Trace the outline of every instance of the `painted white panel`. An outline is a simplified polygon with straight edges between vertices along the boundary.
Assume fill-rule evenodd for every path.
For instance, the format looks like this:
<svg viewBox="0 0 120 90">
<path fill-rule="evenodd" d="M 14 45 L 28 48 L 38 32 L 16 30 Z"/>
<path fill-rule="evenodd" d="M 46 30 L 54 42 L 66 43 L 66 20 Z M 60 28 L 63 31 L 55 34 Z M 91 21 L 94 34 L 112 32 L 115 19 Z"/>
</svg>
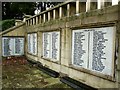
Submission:
<svg viewBox="0 0 120 90">
<path fill-rule="evenodd" d="M 85 29 L 77 30 L 73 30 L 72 37 L 72 64 L 76 66 L 78 66 L 89 69 L 89 70 L 97 72 L 104 74 L 113 76 L 114 70 L 113 72 L 114 65 L 113 67 L 114 63 L 114 55 L 115 51 L 114 53 L 115 43 L 115 27 L 105 27 L 101 28 L 97 28 Z"/>
<path fill-rule="evenodd" d="M 43 33 L 43 57 L 50 58 L 51 57 L 50 53 L 51 49 L 50 51 L 51 47 L 50 49 L 51 45 L 51 41 L 50 43 L 51 38 L 51 34 L 49 33 Z"/>
<path fill-rule="evenodd" d="M 52 32 L 52 59 L 59 60 L 59 56 L 60 48 L 60 32 Z"/>
<path fill-rule="evenodd" d="M 43 57 L 48 58 L 49 58 L 54 61 L 58 61 L 59 60 L 60 50 L 60 32 L 47 32 L 43 33 Z"/>
<path fill-rule="evenodd" d="M 14 50 L 15 48 L 14 52 L 15 50 L 14 55 L 23 55 L 24 53 L 24 38 L 17 38 L 13 39 L 15 40 L 15 47 Z"/>
<path fill-rule="evenodd" d="M 38 54 L 37 53 L 37 33 L 30 33 L 32 34 L 28 34 L 28 52 L 34 55 Z"/>
<path fill-rule="evenodd" d="M 114 27 L 106 27 L 104 28 L 94 28 L 93 33 L 92 31 L 91 36 L 90 40 L 91 39 L 89 54 L 90 54 L 89 57 L 89 63 L 90 61 L 89 66 L 90 66 L 89 69 L 95 71 L 105 74 L 110 75 L 114 74 L 113 73 L 112 69 L 113 67 L 113 63 L 114 53 L 113 49 L 114 51 Z"/>
<path fill-rule="evenodd" d="M 3 56 L 10 56 L 19 55 L 23 55 L 24 53 L 24 38 L 14 37 L 3 37 L 2 40 L 2 48 L 3 46 L 2 50 Z"/>
<path fill-rule="evenodd" d="M 72 64 L 76 66 L 81 66 L 79 67 L 87 68 L 88 58 L 88 32 L 86 30 L 82 29 L 80 30 L 74 30 L 72 34 Z"/>
</svg>

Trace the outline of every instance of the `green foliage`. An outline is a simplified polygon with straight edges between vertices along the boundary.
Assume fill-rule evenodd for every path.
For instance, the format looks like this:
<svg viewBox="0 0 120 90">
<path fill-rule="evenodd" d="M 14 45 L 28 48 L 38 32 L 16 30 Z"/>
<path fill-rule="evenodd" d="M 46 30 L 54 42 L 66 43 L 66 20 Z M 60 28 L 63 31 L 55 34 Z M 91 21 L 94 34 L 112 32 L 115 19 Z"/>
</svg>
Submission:
<svg viewBox="0 0 120 90">
<path fill-rule="evenodd" d="M 23 15 L 25 14 L 30 15 L 34 15 L 34 12 L 36 4 L 35 2 L 2 2 L 2 16 L 3 14 L 2 18 L 3 20 L 8 19 L 21 19 L 22 20 L 23 19 Z"/>
<path fill-rule="evenodd" d="M 0 22 L 0 26 L 2 26 L 2 31 L 3 31 L 14 26 L 15 26 L 15 20 L 14 19 L 10 19 L 8 20 L 4 20 Z"/>
</svg>

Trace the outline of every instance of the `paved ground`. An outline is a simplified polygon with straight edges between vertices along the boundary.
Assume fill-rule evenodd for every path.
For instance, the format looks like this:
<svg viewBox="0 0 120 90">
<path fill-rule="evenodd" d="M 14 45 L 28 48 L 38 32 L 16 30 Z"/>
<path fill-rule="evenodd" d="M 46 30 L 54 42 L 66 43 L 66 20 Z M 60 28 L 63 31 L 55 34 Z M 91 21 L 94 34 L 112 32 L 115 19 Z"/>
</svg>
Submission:
<svg viewBox="0 0 120 90">
<path fill-rule="evenodd" d="M 54 78 L 44 73 L 35 67 L 32 66 L 27 63 L 24 58 L 9 58 L 9 60 L 5 60 L 3 61 L 2 70 L 2 87 L 5 88 L 69 88 L 70 90 L 70 87 L 65 84 L 64 84 L 61 82 L 60 82 L 58 78 Z"/>
</svg>

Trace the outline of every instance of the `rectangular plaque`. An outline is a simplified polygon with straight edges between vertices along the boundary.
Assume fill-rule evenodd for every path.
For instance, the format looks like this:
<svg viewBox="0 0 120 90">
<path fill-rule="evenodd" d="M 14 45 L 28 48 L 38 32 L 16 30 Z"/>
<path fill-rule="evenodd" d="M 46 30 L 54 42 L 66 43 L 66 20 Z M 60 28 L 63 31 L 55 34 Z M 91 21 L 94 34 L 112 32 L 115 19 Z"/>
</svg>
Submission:
<svg viewBox="0 0 120 90">
<path fill-rule="evenodd" d="M 50 49 L 51 45 L 51 40 L 50 42 L 51 38 L 51 33 L 43 33 L 43 56 L 47 58 L 51 58 L 51 54 L 50 56 L 51 52 L 50 53 L 51 49 L 51 47 Z"/>
<path fill-rule="evenodd" d="M 37 52 L 37 34 L 35 32 L 33 35 L 33 52 L 36 56 Z"/>
<path fill-rule="evenodd" d="M 28 35 L 28 52 L 31 53 L 31 45 L 30 40 L 31 42 L 31 37 L 29 33 Z"/>
<path fill-rule="evenodd" d="M 72 64 L 76 65 L 74 66 L 78 66 L 82 67 L 87 68 L 88 58 L 88 40 L 89 36 L 88 38 L 88 32 L 85 31 L 87 30 L 82 30 L 84 29 L 80 30 L 74 30 L 72 36 L 73 37 L 72 40 Z"/>
<path fill-rule="evenodd" d="M 43 34 L 43 57 L 48 58 L 50 58 L 55 61 L 58 60 L 59 60 L 59 55 L 60 41 L 60 32 L 46 32 L 44 33 Z"/>
<path fill-rule="evenodd" d="M 113 68 L 114 52 L 114 45 L 115 39 L 114 35 L 115 35 L 114 27 L 107 27 L 103 28 L 94 28 L 93 32 L 91 34 L 90 43 L 91 41 L 90 45 L 89 54 L 89 69 L 95 71 L 105 74 L 109 75 L 113 75 Z"/>
<path fill-rule="evenodd" d="M 24 53 L 24 38 L 14 37 L 3 37 L 2 40 L 2 46 L 3 46 L 2 50 L 3 56 L 8 56 L 19 55 L 23 55 Z"/>
<path fill-rule="evenodd" d="M 37 33 L 30 33 L 32 34 L 28 34 L 28 52 L 35 55 L 37 54 Z"/>
<path fill-rule="evenodd" d="M 77 30 L 73 30 L 72 37 L 72 63 L 73 65 L 89 69 L 90 70 L 98 72 L 104 74 L 111 75 L 112 77 L 113 73 L 113 71 L 114 65 L 113 67 L 114 63 L 113 65 L 114 56 L 115 40 L 115 31 L 114 27 L 106 27 L 102 28 L 97 28 L 85 29 Z"/>
<path fill-rule="evenodd" d="M 19 55 L 19 54 L 23 55 L 24 53 L 24 38 L 17 38 L 13 39 L 15 40 L 15 53 L 14 51 L 15 55 Z"/>
<path fill-rule="evenodd" d="M 59 56 L 60 48 L 59 50 L 60 46 L 60 32 L 52 32 L 52 59 L 57 60 L 59 60 Z"/>
</svg>

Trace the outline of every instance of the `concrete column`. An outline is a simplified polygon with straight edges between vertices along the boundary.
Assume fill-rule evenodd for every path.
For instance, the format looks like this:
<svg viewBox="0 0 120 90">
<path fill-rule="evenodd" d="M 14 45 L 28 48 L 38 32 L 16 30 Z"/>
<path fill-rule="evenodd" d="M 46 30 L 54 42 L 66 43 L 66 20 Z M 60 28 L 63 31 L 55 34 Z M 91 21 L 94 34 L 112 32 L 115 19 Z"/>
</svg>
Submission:
<svg viewBox="0 0 120 90">
<path fill-rule="evenodd" d="M 48 21 L 50 21 L 50 12 L 48 12 Z"/>
<path fill-rule="evenodd" d="M 56 16 L 55 15 L 55 8 L 53 11 L 53 20 L 54 20 Z"/>
<path fill-rule="evenodd" d="M 32 25 L 32 21 L 34 20 L 30 19 L 30 25 Z"/>
<path fill-rule="evenodd" d="M 72 38 L 71 40 L 72 36 L 72 30 L 70 28 L 66 28 L 66 40 L 65 51 L 66 49 L 65 56 L 66 62 L 66 66 L 70 66 L 68 65 L 71 64 L 72 56 L 71 58 L 72 52 L 72 48 L 71 50 L 72 46 Z"/>
<path fill-rule="evenodd" d="M 76 14 L 81 12 L 80 11 L 79 9 L 81 8 L 79 8 L 80 4 L 79 6 L 79 0 L 77 0 L 76 3 Z"/>
<path fill-rule="evenodd" d="M 66 31 L 67 30 L 63 29 L 61 31 L 61 63 L 62 65 L 66 65 L 65 60 L 65 54 L 66 50 L 64 49 L 66 49 L 65 44 L 66 46 Z"/>
<path fill-rule="evenodd" d="M 92 0 L 87 0 L 86 5 L 86 12 L 90 10 L 90 1 Z"/>
<path fill-rule="evenodd" d="M 59 18 L 62 18 L 62 7 L 59 7 Z"/>
<path fill-rule="evenodd" d="M 35 16 L 33 19 L 33 25 L 35 25 Z"/>
<path fill-rule="evenodd" d="M 36 16 L 36 24 L 38 24 L 38 16 Z"/>
<path fill-rule="evenodd" d="M 46 19 L 45 15 L 46 16 L 44 12 L 43 17 L 43 21 L 44 23 Z"/>
<path fill-rule="evenodd" d="M 41 23 L 41 14 L 39 17 L 39 23 Z"/>
<path fill-rule="evenodd" d="M 67 4 L 67 15 L 69 18 L 70 14 L 70 4 Z"/>
<path fill-rule="evenodd" d="M 42 32 L 38 32 L 38 42 L 37 40 L 38 44 L 38 54 L 39 52 L 38 56 L 40 59 L 43 53 L 42 50 L 43 45 L 42 47 Z"/>
</svg>

